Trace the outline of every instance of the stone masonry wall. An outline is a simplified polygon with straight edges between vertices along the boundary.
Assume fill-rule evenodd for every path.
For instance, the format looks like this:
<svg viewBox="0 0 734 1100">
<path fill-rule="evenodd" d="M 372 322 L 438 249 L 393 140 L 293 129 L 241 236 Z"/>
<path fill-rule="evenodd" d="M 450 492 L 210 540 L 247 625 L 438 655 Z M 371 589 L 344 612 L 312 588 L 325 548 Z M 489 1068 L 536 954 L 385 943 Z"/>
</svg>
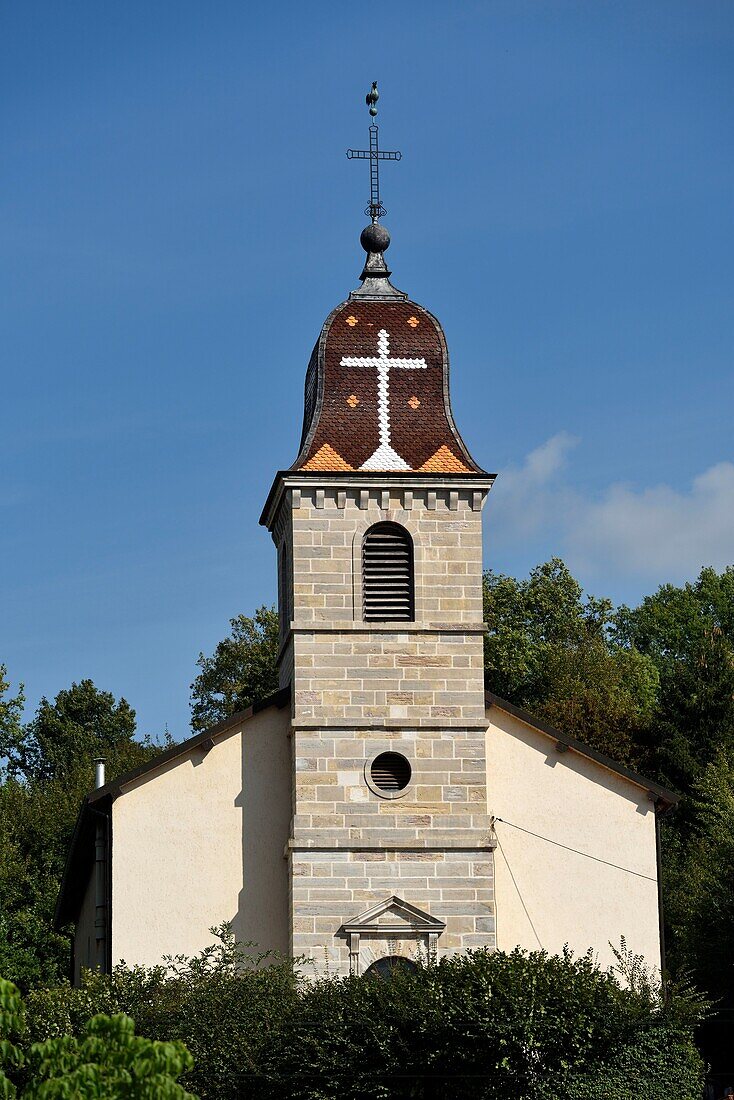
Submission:
<svg viewBox="0 0 734 1100">
<path fill-rule="evenodd" d="M 291 890 L 293 953 L 314 958 L 319 967 L 327 958 L 342 972 L 348 972 L 348 949 L 337 934 L 341 924 L 393 894 L 447 922 L 446 930 L 438 942 L 439 954 L 495 944 L 491 840 L 487 808 L 484 728 L 385 729 L 378 725 L 360 729 L 294 729 L 295 777 L 295 812 L 293 822 Z M 386 749 L 402 753 L 412 765 L 411 782 L 399 798 L 382 798 L 369 784 L 369 766 L 376 755 Z"/>
<path fill-rule="evenodd" d="M 487 813 L 481 571 L 481 509 L 487 486 L 475 483 L 366 487 L 355 479 L 333 484 L 293 483 L 283 495 L 273 526 L 275 541 L 292 545 L 293 618 L 281 649 L 281 683 L 292 676 L 292 724 L 294 775 L 294 816 L 290 843 L 292 950 L 344 974 L 349 970 L 349 953 L 340 926 L 393 895 L 447 923 L 438 941 L 438 954 L 495 943 L 491 838 Z M 414 549 L 415 623 L 366 623 L 362 621 L 361 546 L 366 530 L 384 519 L 399 523 L 411 533 Z M 407 789 L 388 798 L 371 783 L 370 764 L 377 754 L 390 750 L 404 754 L 413 772 Z M 376 940 L 364 951 L 390 952 Z"/>
<path fill-rule="evenodd" d="M 361 570 L 355 567 L 360 559 L 362 535 L 371 524 L 390 519 L 405 526 L 414 538 L 416 569 L 415 614 L 419 622 L 482 623 L 481 563 L 482 559 L 481 508 L 484 494 L 472 487 L 460 489 L 412 488 L 367 489 L 354 485 L 341 488 L 303 487 L 290 492 L 294 561 L 294 620 L 324 622 L 361 619 Z"/>
<path fill-rule="evenodd" d="M 481 493 L 474 489 L 359 489 L 300 489 L 291 492 L 291 509 L 282 508 L 279 519 L 290 511 L 292 529 L 293 593 L 293 658 L 294 720 L 317 724 L 394 719 L 427 724 L 439 720 L 445 725 L 484 721 L 483 670 Z M 386 519 L 401 524 L 410 532 L 414 546 L 415 623 L 390 626 L 362 622 L 361 552 L 363 536 L 370 526 Z"/>
<path fill-rule="evenodd" d="M 381 728 L 325 730 L 294 729 L 295 791 L 294 837 L 312 846 L 344 847 L 382 845 L 389 839 L 395 845 L 416 848 L 430 846 L 475 845 L 488 843 L 489 823 L 486 814 L 486 726 L 467 729 L 387 729 Z M 369 785 L 369 767 L 375 756 L 384 751 L 399 752 L 409 760 L 412 771 L 410 783 L 400 797 L 380 797 Z"/>
<path fill-rule="evenodd" d="M 328 960 L 329 969 L 337 973 L 349 973 L 349 954 L 347 941 L 335 933 L 341 925 L 386 896 L 397 895 L 444 920 L 447 928 L 438 941 L 438 955 L 449 955 L 472 948 L 494 945 L 493 866 L 491 852 L 475 850 L 429 850 L 420 852 L 396 850 L 344 851 L 294 852 L 291 878 L 294 952 L 314 959 L 320 971 Z M 391 953 L 387 944 L 364 939 L 368 963 L 383 953 Z"/>
</svg>

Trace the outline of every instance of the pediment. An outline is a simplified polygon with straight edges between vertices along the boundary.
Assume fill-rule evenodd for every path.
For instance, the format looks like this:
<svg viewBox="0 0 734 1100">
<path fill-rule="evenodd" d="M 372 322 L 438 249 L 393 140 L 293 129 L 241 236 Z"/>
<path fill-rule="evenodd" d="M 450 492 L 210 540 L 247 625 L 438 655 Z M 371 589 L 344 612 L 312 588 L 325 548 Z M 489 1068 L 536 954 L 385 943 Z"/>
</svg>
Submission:
<svg viewBox="0 0 734 1100">
<path fill-rule="evenodd" d="M 396 896 L 391 896 L 343 924 L 340 930 L 341 934 L 370 934 L 441 933 L 446 927 L 445 923 L 426 912 Z"/>
</svg>

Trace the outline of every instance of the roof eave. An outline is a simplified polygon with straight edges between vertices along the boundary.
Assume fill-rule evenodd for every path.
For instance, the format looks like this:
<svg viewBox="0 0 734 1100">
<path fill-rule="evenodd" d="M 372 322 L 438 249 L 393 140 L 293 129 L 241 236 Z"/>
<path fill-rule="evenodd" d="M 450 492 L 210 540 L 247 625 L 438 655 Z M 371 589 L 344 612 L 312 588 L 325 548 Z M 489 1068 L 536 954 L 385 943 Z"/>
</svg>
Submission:
<svg viewBox="0 0 734 1100">
<path fill-rule="evenodd" d="M 681 796 L 637 772 L 618 763 L 604 754 L 562 732 L 523 709 L 489 691 L 485 691 L 485 701 L 490 707 L 494 706 L 512 715 L 525 724 L 552 738 L 560 745 L 598 763 L 598 764 L 628 780 L 649 793 L 653 797 L 656 804 L 660 803 L 660 809 L 665 812 L 680 801 Z"/>
<path fill-rule="evenodd" d="M 236 713 L 186 740 L 178 743 L 165 750 L 150 761 L 126 773 L 92 792 L 87 796 L 91 805 L 109 795 L 114 799 L 120 794 L 122 787 L 151 771 L 157 770 L 171 760 L 196 748 L 211 739 L 248 720 L 259 712 L 272 706 L 282 708 L 290 701 L 290 687 L 288 686 L 261 701 L 256 702 L 246 709 Z"/>
<path fill-rule="evenodd" d="M 290 687 L 286 687 L 194 736 L 167 749 L 150 761 L 118 777 L 114 780 L 88 793 L 85 797 L 77 817 L 57 898 L 54 915 L 54 926 L 57 930 L 64 925 L 75 920 L 78 915 L 81 898 L 72 893 L 79 884 L 75 880 L 82 857 L 83 841 L 92 814 L 99 813 L 109 814 L 112 804 L 121 793 L 123 787 L 149 773 L 154 772 L 167 763 L 250 719 L 256 714 L 272 706 L 279 708 L 286 706 L 290 699 Z"/>
</svg>

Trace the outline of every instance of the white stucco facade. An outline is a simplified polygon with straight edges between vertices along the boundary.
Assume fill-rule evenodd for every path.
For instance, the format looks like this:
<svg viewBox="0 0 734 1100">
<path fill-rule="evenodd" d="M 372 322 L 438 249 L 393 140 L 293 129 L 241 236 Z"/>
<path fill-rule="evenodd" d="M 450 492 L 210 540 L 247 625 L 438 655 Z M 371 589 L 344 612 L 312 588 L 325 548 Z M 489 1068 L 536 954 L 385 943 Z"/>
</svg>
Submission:
<svg viewBox="0 0 734 1100">
<path fill-rule="evenodd" d="M 495 880 L 497 943 L 500 950 L 544 948 L 556 954 L 567 944 L 579 955 L 591 948 L 603 967 L 614 963 L 610 942 L 617 948 L 623 935 L 631 951 L 643 955 L 650 966 L 660 966 L 655 810 L 646 788 L 572 749 L 558 752 L 555 739 L 494 705 L 488 712 L 487 753 L 488 811 L 496 821 Z"/>
<path fill-rule="evenodd" d="M 284 850 L 288 837 L 291 817 L 289 711 L 270 707 L 213 739 L 213 746 L 197 746 L 124 786 L 112 806 L 111 964 L 124 960 L 130 964 L 156 965 L 167 955 L 194 955 L 213 941 L 209 929 L 230 921 L 240 942 L 256 941 L 262 949 L 288 950 L 288 888 Z"/>
<path fill-rule="evenodd" d="M 292 788 L 297 772 L 293 751 L 290 707 L 271 706 L 195 745 L 120 786 L 111 805 L 110 961 L 153 966 L 169 955 L 194 955 L 212 942 L 211 927 L 230 921 L 239 941 L 288 954 L 292 950 L 294 921 L 303 919 L 294 909 L 288 856 L 293 832 Z M 574 748 L 559 752 L 558 737 L 494 703 L 487 708 L 486 757 L 487 816 L 495 823 L 484 858 L 494 882 L 494 900 L 485 903 L 493 918 L 497 948 L 560 951 L 568 944 L 577 955 L 592 949 L 601 966 L 614 964 L 611 944 L 618 946 L 621 938 L 651 966 L 660 966 L 655 804 L 642 777 L 631 778 Z M 419 879 L 404 874 L 409 853 L 375 863 L 376 851 L 370 865 L 381 875 L 357 902 L 334 896 L 334 921 L 323 929 L 330 936 L 365 905 L 397 893 L 447 926 L 437 939 L 439 954 L 463 947 L 450 938 L 462 882 L 454 878 L 445 889 L 418 889 Z M 82 967 L 95 966 L 95 898 L 93 864 L 79 906 L 75 939 L 75 982 Z M 322 884 L 343 873 L 344 853 L 332 854 L 332 869 L 326 852 L 319 852 Z M 372 960 L 367 929 L 362 930 L 364 967 Z M 417 814 L 425 797 L 416 786 L 413 801 Z M 334 940 L 335 961 L 344 948 L 343 936 Z M 405 954 L 420 954 L 409 942 Z M 473 873 L 468 863 L 466 889 Z"/>
<path fill-rule="evenodd" d="M 287 857 L 293 831 L 292 717 L 288 707 L 271 706 L 122 785 L 112 803 L 110 961 L 155 966 L 167 955 L 194 955 L 213 941 L 209 929 L 227 920 L 240 941 L 287 954 L 293 947 L 294 906 Z M 613 949 L 622 939 L 651 966 L 660 966 L 655 807 L 642 777 L 636 781 L 572 748 L 559 752 L 557 738 L 496 704 L 486 709 L 486 811 L 493 823 L 492 850 L 486 851 L 494 881 L 494 899 L 489 904 L 500 950 L 544 948 L 558 954 L 567 943 L 579 956 L 591 948 L 602 967 L 614 964 Z M 449 926 L 439 939 L 439 954 L 461 946 L 449 937 L 461 883 L 454 879 L 447 891 L 411 891 L 419 880 L 409 879 L 363 893 L 361 903 L 334 902 L 337 920 L 329 936 L 364 905 L 397 892 Z M 81 968 L 95 966 L 95 882 L 93 865 L 79 908 L 75 940 L 75 981 Z M 402 855 L 395 869 L 408 867 Z M 345 946 L 335 940 L 335 953 Z"/>
</svg>

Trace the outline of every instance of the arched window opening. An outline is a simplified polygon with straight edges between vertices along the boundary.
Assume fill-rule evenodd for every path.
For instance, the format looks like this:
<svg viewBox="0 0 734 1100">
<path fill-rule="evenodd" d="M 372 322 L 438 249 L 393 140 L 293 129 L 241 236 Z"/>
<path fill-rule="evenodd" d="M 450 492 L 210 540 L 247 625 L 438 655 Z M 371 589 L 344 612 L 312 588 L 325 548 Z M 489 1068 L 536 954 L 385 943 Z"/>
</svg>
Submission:
<svg viewBox="0 0 734 1100">
<path fill-rule="evenodd" d="M 385 979 L 389 978 L 397 970 L 408 972 L 416 971 L 417 967 L 416 963 L 410 959 L 402 956 L 393 955 L 378 959 L 369 966 L 365 972 L 365 977 L 370 976 Z"/>
<path fill-rule="evenodd" d="M 365 621 L 412 621 L 414 617 L 414 576 L 412 539 L 407 531 L 398 524 L 385 522 L 376 524 L 366 532 L 363 543 L 363 611 Z"/>
</svg>

